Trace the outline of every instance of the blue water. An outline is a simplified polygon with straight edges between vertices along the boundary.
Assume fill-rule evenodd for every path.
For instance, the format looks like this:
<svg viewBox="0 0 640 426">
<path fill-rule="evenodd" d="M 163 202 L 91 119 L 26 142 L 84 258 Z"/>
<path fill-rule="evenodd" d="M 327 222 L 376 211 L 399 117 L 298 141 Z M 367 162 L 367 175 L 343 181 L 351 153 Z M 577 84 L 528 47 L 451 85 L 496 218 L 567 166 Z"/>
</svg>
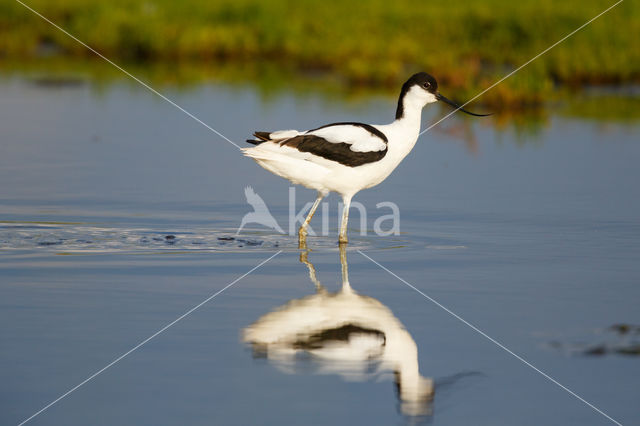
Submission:
<svg viewBox="0 0 640 426">
<path fill-rule="evenodd" d="M 493 119 L 452 118 L 422 136 L 415 149 L 386 182 L 355 197 L 367 208 L 367 235 L 360 235 L 358 214 L 352 214 L 348 254 L 349 282 L 356 292 L 374 299 L 391 312 L 416 342 L 420 374 L 435 381 L 435 396 L 420 416 L 407 415 L 395 390 L 393 370 L 375 373 L 375 356 L 362 377 L 320 372 L 322 364 L 310 353 L 298 350 L 288 370 L 275 358 L 255 356 L 250 344 L 242 341 L 243 330 L 271 311 L 316 292 L 306 265 L 300 262 L 296 239 L 256 225 L 235 236 L 241 217 L 252 209 L 245 201 L 244 188 L 249 185 L 263 198 L 281 227 L 288 230 L 289 185 L 240 155 L 236 148 L 143 88 L 123 82 L 100 88 L 89 83 L 56 88 L 33 85 L 28 79 L 13 78 L 0 81 L 0 424 L 18 424 L 278 251 L 277 256 L 31 420 L 29 424 L 73 425 L 98 424 L 473 424 L 478 425 L 613 424 L 603 416 L 452 315 L 460 317 L 624 425 L 639 422 L 640 358 L 632 353 L 639 343 L 640 221 L 638 124 L 587 121 L 554 115 L 535 133 L 497 127 Z M 167 96 L 239 144 L 254 130 L 315 127 L 327 122 L 347 120 L 386 123 L 392 118 L 395 100 L 379 97 L 344 100 L 286 92 L 264 101 L 253 88 L 212 84 L 183 89 L 163 88 Z M 329 197 L 329 236 L 311 237 L 309 259 L 329 292 L 338 291 L 342 282 L 337 240 L 338 197 Z M 399 205 L 401 235 L 383 237 L 371 232 L 375 218 L 388 213 L 374 206 L 387 200 Z M 296 189 L 296 209 L 315 198 L 312 191 Z M 433 300 L 427 298 L 366 258 L 363 252 Z M 423 116 L 432 123 L 445 112 L 431 107 Z M 618 323 L 633 326 L 624 334 L 609 328 Z M 328 363 L 337 369 L 345 363 L 338 358 Z"/>
</svg>

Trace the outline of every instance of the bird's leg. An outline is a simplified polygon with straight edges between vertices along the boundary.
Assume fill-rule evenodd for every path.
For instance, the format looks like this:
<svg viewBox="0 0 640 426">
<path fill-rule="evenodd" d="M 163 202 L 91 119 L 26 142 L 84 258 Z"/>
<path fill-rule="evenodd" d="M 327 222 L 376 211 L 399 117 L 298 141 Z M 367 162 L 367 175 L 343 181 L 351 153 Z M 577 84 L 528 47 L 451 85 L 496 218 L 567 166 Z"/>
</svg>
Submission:
<svg viewBox="0 0 640 426">
<path fill-rule="evenodd" d="M 339 237 L 339 243 L 344 244 L 348 243 L 347 234 L 348 217 L 350 204 L 351 200 L 351 196 L 343 196 L 343 205 L 344 203 L 343 209 Z"/>
<path fill-rule="evenodd" d="M 349 282 L 348 273 L 348 268 L 346 250 L 346 244 L 340 244 L 339 247 L 341 265 L 342 279 L 342 291 L 345 292 L 351 289 Z"/>
<path fill-rule="evenodd" d="M 299 229 L 299 235 L 298 233 L 299 241 L 299 248 L 306 248 L 306 244 L 307 228 L 311 220 L 321 201 L 325 196 L 319 192 L 317 197 L 315 201 L 310 210 L 310 211 L 305 220 Z"/>
<path fill-rule="evenodd" d="M 316 275 L 316 271 L 314 266 L 308 259 L 309 250 L 306 249 L 300 252 L 300 262 L 304 263 L 307 267 L 309 272 L 309 276 L 312 282 L 314 283 L 316 291 L 319 293 L 326 293 L 325 287 L 321 284 Z"/>
</svg>

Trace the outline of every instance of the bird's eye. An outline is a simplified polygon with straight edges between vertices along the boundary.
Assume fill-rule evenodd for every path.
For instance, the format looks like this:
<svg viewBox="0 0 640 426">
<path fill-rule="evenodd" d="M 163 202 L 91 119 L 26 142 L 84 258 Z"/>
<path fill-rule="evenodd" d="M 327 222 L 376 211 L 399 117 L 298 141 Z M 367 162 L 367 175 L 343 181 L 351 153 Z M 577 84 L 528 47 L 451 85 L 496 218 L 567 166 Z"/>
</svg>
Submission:
<svg viewBox="0 0 640 426">
<path fill-rule="evenodd" d="M 423 82 L 423 86 L 425 89 L 429 89 L 431 87 L 431 83 L 429 82 L 425 82 L 424 84 Z"/>
</svg>

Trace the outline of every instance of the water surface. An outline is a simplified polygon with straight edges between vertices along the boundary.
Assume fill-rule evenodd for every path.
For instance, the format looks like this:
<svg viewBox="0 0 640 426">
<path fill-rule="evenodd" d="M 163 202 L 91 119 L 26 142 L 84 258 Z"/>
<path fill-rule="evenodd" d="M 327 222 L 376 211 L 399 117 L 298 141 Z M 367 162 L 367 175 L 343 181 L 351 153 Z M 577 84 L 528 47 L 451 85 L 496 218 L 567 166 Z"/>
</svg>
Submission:
<svg viewBox="0 0 640 426">
<path fill-rule="evenodd" d="M 99 88 L 86 84 L 42 87 L 24 79 L 3 79 L 0 85 L 0 305 L 0 418 L 3 424 L 17 424 L 276 252 L 282 253 L 37 417 L 32 424 L 476 424 L 609 424 L 608 420 L 367 259 L 367 255 L 625 425 L 637 423 L 638 365 L 636 328 L 610 329 L 614 324 L 640 325 L 640 218 L 638 124 L 579 120 L 553 114 L 532 132 L 496 127 L 493 119 L 471 120 L 456 117 L 422 136 L 413 152 L 384 184 L 355 196 L 368 210 L 367 235 L 360 235 L 357 213 L 352 216 L 348 257 L 350 285 L 356 293 L 379 302 L 415 341 L 420 374 L 435 383 L 435 396 L 424 411 L 407 412 L 395 389 L 393 368 L 381 368 L 377 338 L 361 340 L 372 360 L 346 368 L 344 359 L 322 360 L 307 347 L 299 347 L 285 368 L 244 341 L 244 330 L 278 308 L 317 293 L 306 264 L 300 262 L 295 238 L 256 226 L 235 236 L 242 216 L 250 210 L 243 191 L 249 184 L 267 203 L 276 220 L 287 230 L 289 185 L 241 156 L 238 149 L 145 90 L 125 83 Z M 375 97 L 346 102 L 286 92 L 264 102 L 253 88 L 210 84 L 183 90 L 165 88 L 165 94 L 236 142 L 244 140 L 253 130 L 315 127 L 327 122 L 346 120 L 386 123 L 392 118 L 395 100 Z M 341 263 L 336 245 L 338 197 L 329 198 L 331 235 L 311 238 L 309 259 L 329 294 L 342 287 Z M 401 236 L 379 237 L 371 232 L 381 201 L 394 201 L 401 209 Z M 312 191 L 297 189 L 296 208 L 315 198 Z M 443 113 L 431 108 L 423 114 L 430 123 Z"/>
</svg>

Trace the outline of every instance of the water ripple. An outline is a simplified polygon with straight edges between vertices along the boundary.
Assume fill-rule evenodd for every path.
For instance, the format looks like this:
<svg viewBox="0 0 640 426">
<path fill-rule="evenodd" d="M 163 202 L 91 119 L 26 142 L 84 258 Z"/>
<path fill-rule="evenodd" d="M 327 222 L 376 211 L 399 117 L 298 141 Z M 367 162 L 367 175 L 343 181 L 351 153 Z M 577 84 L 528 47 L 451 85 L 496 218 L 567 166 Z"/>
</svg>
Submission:
<svg viewBox="0 0 640 426">
<path fill-rule="evenodd" d="M 167 251 L 174 252 L 221 251 L 225 252 L 262 250 L 267 251 L 279 250 L 298 251 L 297 237 L 288 235 L 276 234 L 269 231 L 248 231 L 236 236 L 235 229 L 213 229 L 201 226 L 182 229 L 143 227 L 108 226 L 77 223 L 43 222 L 34 223 L 0 222 L 0 251 L 47 251 L 69 253 L 97 253 L 158 252 Z M 418 238 L 403 236 L 396 237 L 364 236 L 355 235 L 350 237 L 349 249 L 372 250 L 380 250 L 423 247 L 438 250 L 458 250 L 466 247 L 442 241 L 422 241 Z M 308 237 L 308 244 L 313 249 L 338 249 L 335 235 L 318 237 Z"/>
</svg>

